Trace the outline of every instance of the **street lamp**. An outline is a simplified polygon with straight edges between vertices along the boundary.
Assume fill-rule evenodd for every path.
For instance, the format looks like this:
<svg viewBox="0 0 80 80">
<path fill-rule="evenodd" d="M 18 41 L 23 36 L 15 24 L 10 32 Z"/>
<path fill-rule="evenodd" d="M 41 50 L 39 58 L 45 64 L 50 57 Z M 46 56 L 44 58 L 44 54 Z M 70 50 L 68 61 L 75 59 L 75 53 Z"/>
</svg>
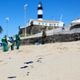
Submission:
<svg viewBox="0 0 80 80">
<path fill-rule="evenodd" d="M 26 12 L 28 4 L 25 4 L 24 7 L 24 20 L 26 25 L 26 15 L 27 17 Z"/>
<path fill-rule="evenodd" d="M 26 11 L 28 4 L 25 4 L 24 7 L 24 16 L 25 28 L 25 37 L 26 35 L 26 18 L 27 14 L 26 16 Z"/>
<path fill-rule="evenodd" d="M 8 35 L 8 23 L 10 19 L 11 18 L 7 17 L 5 18 L 6 22 L 6 35 Z"/>
</svg>

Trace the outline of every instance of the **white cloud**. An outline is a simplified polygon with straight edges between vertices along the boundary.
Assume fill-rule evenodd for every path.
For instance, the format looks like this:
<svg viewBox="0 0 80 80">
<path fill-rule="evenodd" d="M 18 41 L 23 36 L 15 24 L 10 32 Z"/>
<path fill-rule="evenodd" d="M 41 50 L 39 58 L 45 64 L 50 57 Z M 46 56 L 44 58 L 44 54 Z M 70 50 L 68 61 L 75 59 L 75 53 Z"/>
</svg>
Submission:
<svg viewBox="0 0 80 80">
<path fill-rule="evenodd" d="M 9 21 L 11 19 L 8 17 L 6 17 L 5 20 Z"/>
<path fill-rule="evenodd" d="M 25 8 L 29 5 L 27 4 L 25 4 L 24 7 Z"/>
</svg>

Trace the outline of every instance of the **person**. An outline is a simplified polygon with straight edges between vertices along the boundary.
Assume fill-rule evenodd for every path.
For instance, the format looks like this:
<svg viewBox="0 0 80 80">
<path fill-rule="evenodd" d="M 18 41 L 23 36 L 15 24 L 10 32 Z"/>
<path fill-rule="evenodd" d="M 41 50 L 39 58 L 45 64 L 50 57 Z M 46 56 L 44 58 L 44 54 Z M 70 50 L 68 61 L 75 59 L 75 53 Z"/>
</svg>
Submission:
<svg viewBox="0 0 80 80">
<path fill-rule="evenodd" d="M 20 39 L 19 35 L 16 35 L 16 49 L 19 49 L 20 45 Z"/>
<path fill-rule="evenodd" d="M 62 27 L 62 31 L 64 31 L 64 29 L 66 28 Z"/>
<path fill-rule="evenodd" d="M 42 32 L 42 44 L 45 44 L 46 40 L 46 29 L 44 28 Z"/>
<path fill-rule="evenodd" d="M 2 47 L 2 43 L 0 43 L 0 47 Z"/>
<path fill-rule="evenodd" d="M 8 50 L 8 45 L 5 38 L 2 38 L 2 40 L 3 52 L 7 52 Z"/>
<path fill-rule="evenodd" d="M 10 37 L 10 41 L 11 45 L 10 48 L 11 46 L 11 50 L 14 50 L 14 41 L 13 37 Z"/>
</svg>

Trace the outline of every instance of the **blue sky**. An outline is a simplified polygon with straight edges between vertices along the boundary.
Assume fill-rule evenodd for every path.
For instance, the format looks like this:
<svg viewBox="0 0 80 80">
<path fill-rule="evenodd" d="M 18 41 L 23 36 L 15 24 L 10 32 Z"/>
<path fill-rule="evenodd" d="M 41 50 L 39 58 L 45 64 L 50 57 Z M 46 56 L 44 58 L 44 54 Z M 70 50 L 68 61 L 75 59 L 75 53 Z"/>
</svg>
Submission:
<svg viewBox="0 0 80 80">
<path fill-rule="evenodd" d="M 41 0 L 0 0 L 0 24 L 3 28 L 4 30 L 2 34 L 0 34 L 0 38 L 7 33 L 8 34 L 9 34 L 10 36 L 15 34 L 18 32 L 18 28 L 19 24 L 21 26 L 25 25 L 24 12 L 24 5 L 27 4 L 28 4 L 26 11 L 26 21 L 28 21 L 30 19 L 37 19 L 37 10 L 38 2 Z M 62 15 L 63 16 L 62 21 L 64 21 L 66 25 L 70 23 L 71 21 L 72 20 L 76 18 L 80 17 L 80 0 L 42 0 L 43 7 L 44 11 L 43 10 L 44 14 L 44 19 L 53 20 L 60 20 L 60 16 Z M 9 20 L 7 24 L 6 18 L 9 17 Z"/>
</svg>

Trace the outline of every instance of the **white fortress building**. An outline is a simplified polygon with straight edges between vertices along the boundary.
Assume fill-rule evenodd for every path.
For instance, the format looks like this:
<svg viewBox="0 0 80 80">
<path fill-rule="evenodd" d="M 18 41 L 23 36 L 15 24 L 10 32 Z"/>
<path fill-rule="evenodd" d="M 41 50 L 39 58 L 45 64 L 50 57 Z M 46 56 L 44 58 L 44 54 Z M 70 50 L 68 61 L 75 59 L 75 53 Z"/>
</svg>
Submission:
<svg viewBox="0 0 80 80">
<path fill-rule="evenodd" d="M 28 22 L 26 27 L 20 29 L 21 34 L 22 36 L 26 36 L 30 34 L 30 35 L 40 33 L 42 30 L 42 28 L 46 27 L 48 31 L 49 30 L 52 30 L 61 29 L 61 31 L 64 26 L 64 22 L 60 21 L 52 20 L 44 20 L 43 17 L 43 9 L 42 4 L 40 1 L 37 8 L 37 19 L 36 20 L 34 19 L 29 20 L 29 22 Z"/>
<path fill-rule="evenodd" d="M 36 25 L 39 26 L 37 25 L 50 27 L 56 28 L 60 28 L 64 27 L 64 22 L 60 21 L 50 20 L 31 20 L 33 19 L 30 20 L 28 25 L 32 24 L 30 23 L 33 22 L 33 25 Z"/>
</svg>

